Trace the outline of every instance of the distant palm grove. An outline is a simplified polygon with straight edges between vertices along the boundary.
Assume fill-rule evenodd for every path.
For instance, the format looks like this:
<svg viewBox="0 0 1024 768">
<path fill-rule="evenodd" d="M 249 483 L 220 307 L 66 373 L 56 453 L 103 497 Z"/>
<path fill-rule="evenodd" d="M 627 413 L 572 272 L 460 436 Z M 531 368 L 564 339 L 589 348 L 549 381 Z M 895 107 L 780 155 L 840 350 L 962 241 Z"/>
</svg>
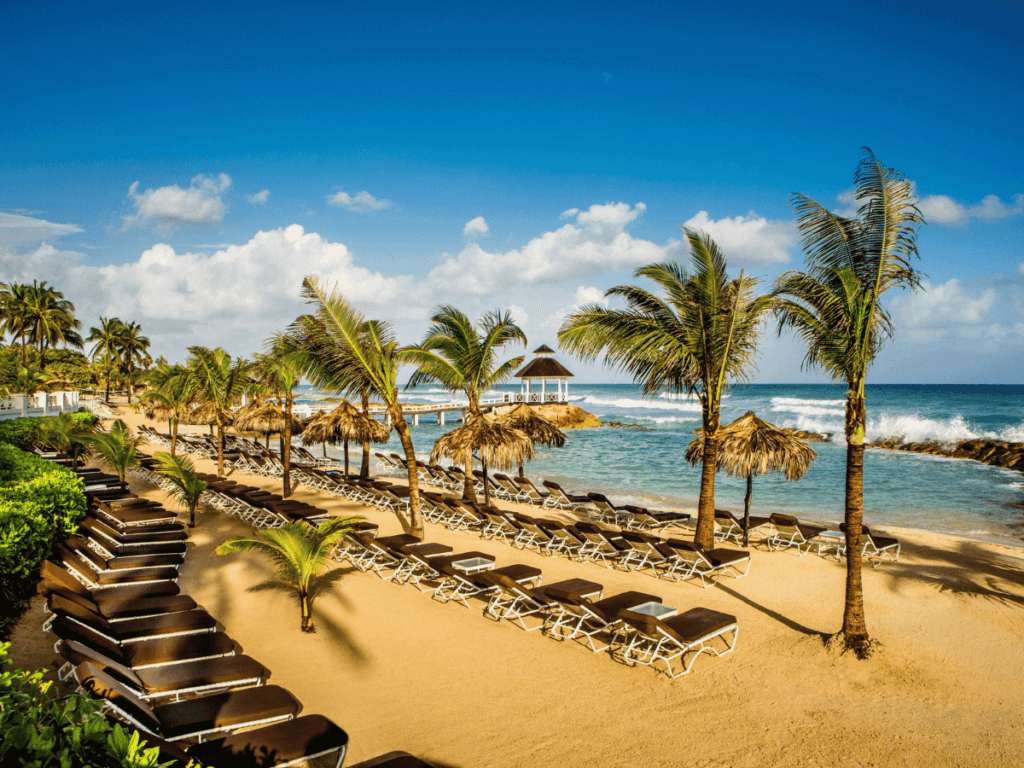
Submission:
<svg viewBox="0 0 1024 768">
<path fill-rule="evenodd" d="M 612 305 L 592 304 L 575 309 L 558 331 L 559 346 L 585 360 L 599 360 L 630 377 L 649 396 L 667 393 L 692 395 L 701 403 L 704 444 L 695 546 L 714 548 L 714 499 L 721 398 L 730 385 L 753 377 L 759 337 L 772 317 L 778 333 L 791 330 L 806 348 L 804 366 L 818 369 L 848 387 L 845 434 L 847 446 L 845 518 L 848 556 L 843 626 L 837 636 L 860 656 L 871 650 L 861 590 L 862 500 L 866 378 L 874 358 L 896 330 L 882 299 L 891 288 L 918 289 L 920 277 L 914 268 L 917 229 L 923 224 L 909 180 L 865 151 L 853 177 L 859 209 L 853 217 L 839 216 L 803 194 L 791 198 L 806 258 L 804 270 L 785 272 L 767 292 L 758 292 L 760 281 L 742 272 L 730 277 L 726 255 L 707 233 L 686 229 L 690 263 L 654 263 L 637 269 L 634 276 L 653 286 L 623 285 L 606 291 Z M 499 359 L 506 349 L 526 343 L 526 335 L 507 312 L 491 311 L 475 322 L 454 306 L 438 306 L 421 342 L 402 346 L 388 320 L 366 318 L 346 299 L 341 288 L 308 275 L 300 292 L 309 309 L 265 342 L 264 351 L 248 360 L 220 348 L 190 347 L 183 366 L 149 356 L 150 342 L 136 321 L 102 317 L 84 334 L 73 303 L 47 282 L 0 284 L 0 330 L 10 342 L 0 350 L 0 394 L 73 387 L 100 390 L 106 400 L 114 390 L 126 391 L 150 417 L 166 421 L 173 435 L 183 423 L 208 425 L 218 441 L 217 470 L 223 472 L 224 435 L 238 407 L 253 399 L 277 407 L 290 425 L 295 387 L 305 379 L 322 391 L 352 399 L 364 415 L 372 402 L 383 406 L 401 442 L 408 467 L 411 533 L 424 535 L 417 478 L 417 459 L 398 392 L 400 369 L 412 370 L 406 389 L 429 383 L 467 397 L 467 420 L 484 418 L 478 403 L 484 390 L 509 380 L 523 358 Z M 291 493 L 289 457 L 290 426 L 281 434 L 285 497 Z M 363 444 L 363 473 L 368 470 L 369 445 Z"/>
</svg>

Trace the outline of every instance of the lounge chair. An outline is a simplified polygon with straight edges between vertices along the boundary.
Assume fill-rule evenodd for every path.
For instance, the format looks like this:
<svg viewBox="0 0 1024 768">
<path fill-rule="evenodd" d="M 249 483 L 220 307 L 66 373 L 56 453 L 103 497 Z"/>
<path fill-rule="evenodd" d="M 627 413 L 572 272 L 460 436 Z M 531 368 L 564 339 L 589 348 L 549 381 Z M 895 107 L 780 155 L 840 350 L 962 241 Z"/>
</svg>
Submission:
<svg viewBox="0 0 1024 768">
<path fill-rule="evenodd" d="M 715 537 L 721 541 L 731 541 L 740 546 L 744 532 L 743 520 L 738 518 L 731 512 L 727 510 L 715 509 L 714 520 L 716 526 Z M 767 517 L 760 517 L 750 516 L 749 525 L 746 530 L 748 534 L 757 531 L 762 538 L 767 538 L 771 525 L 771 519 Z"/>
<path fill-rule="evenodd" d="M 114 622 L 193 610 L 199 607 L 190 596 L 180 594 L 161 596 L 148 596 L 97 601 L 87 589 L 66 572 L 62 572 L 55 578 L 44 576 L 38 586 L 39 592 L 47 596 L 56 595 L 75 603 L 109 621 Z"/>
<path fill-rule="evenodd" d="M 725 549 L 701 550 L 691 542 L 675 539 L 670 539 L 663 543 L 656 545 L 656 549 L 665 557 L 661 572 L 655 574 L 673 581 L 696 577 L 700 579 L 702 587 L 707 588 L 717 583 L 721 576 L 728 573 L 737 578 L 745 576 L 749 571 L 751 559 L 749 552 Z"/>
<path fill-rule="evenodd" d="M 628 513 L 627 507 L 616 507 L 605 495 L 595 492 L 590 492 L 586 494 L 592 505 L 591 517 L 599 521 L 620 525 L 620 517 Z"/>
<path fill-rule="evenodd" d="M 646 531 L 660 530 L 669 527 L 690 525 L 691 515 L 687 513 L 660 511 L 653 511 L 646 508 L 633 505 L 624 505 L 622 509 L 628 513 L 620 516 L 620 525 L 627 530 Z"/>
<path fill-rule="evenodd" d="M 140 617 L 128 617 L 109 620 L 87 606 L 84 601 L 70 599 L 54 592 L 47 600 L 47 608 L 53 614 L 44 624 L 44 632 L 59 617 L 87 632 L 100 636 L 106 641 L 122 645 L 142 641 L 188 635 L 211 633 L 216 631 L 216 621 L 206 611 L 199 609 L 163 613 Z"/>
<path fill-rule="evenodd" d="M 296 718 L 301 710 L 301 704 L 286 689 L 273 685 L 242 689 L 152 707 L 115 679 L 90 663 L 84 663 L 77 668 L 75 674 L 85 692 L 105 699 L 107 708 L 119 718 L 139 727 L 152 731 L 169 741 L 198 738 L 201 742 L 206 735 Z"/>
<path fill-rule="evenodd" d="M 72 550 L 61 543 L 54 547 L 55 552 L 75 578 L 81 580 L 88 588 L 95 589 L 101 587 L 149 582 L 176 581 L 179 573 L 175 567 L 146 567 L 124 568 L 116 570 L 103 570 L 106 561 L 97 554 L 88 549 L 80 550 Z"/>
<path fill-rule="evenodd" d="M 811 540 L 827 529 L 823 526 L 802 523 L 795 517 L 774 512 L 769 518 L 773 529 L 772 533 L 765 540 L 770 550 L 774 551 L 780 548 L 795 547 L 801 557 L 810 549 Z"/>
<path fill-rule="evenodd" d="M 628 664 L 640 664 L 652 666 L 659 660 L 665 664 L 667 674 L 673 678 L 689 673 L 700 654 L 706 651 L 720 657 L 733 651 L 738 634 L 738 624 L 735 616 L 704 608 L 696 608 L 664 620 L 626 610 L 620 614 L 629 631 L 622 648 L 623 660 Z M 724 650 L 718 650 L 713 643 L 718 639 L 724 645 Z"/>
<path fill-rule="evenodd" d="M 332 755 L 338 755 L 330 764 L 337 768 L 342 768 L 349 738 L 347 733 L 323 715 L 309 715 L 212 740 L 188 748 L 187 757 L 203 765 L 221 768 L 285 768 L 301 763 L 306 763 Z M 411 764 L 404 768 L 414 768 Z"/>
<path fill-rule="evenodd" d="M 883 536 L 873 533 L 866 525 L 862 525 L 862 534 L 863 538 L 862 549 L 862 555 L 870 559 L 875 569 L 887 558 L 897 563 L 900 551 L 900 543 L 898 539 Z M 844 523 L 840 525 L 840 530 L 845 534 L 847 529 Z"/>
<path fill-rule="evenodd" d="M 544 502 L 545 507 L 572 510 L 579 510 L 593 506 L 592 501 L 586 496 L 568 494 L 556 483 L 552 481 L 546 480 L 542 483 L 548 490 L 548 494 Z"/>
<path fill-rule="evenodd" d="M 52 561 L 46 560 L 40 565 L 40 574 L 45 582 L 54 582 L 75 591 L 68 583 L 78 585 L 91 600 L 99 605 L 109 602 L 119 602 L 128 599 L 159 597 L 180 594 L 180 589 L 176 582 L 168 580 L 146 582 L 133 584 L 117 584 L 106 586 L 87 583 L 87 577 L 80 577 L 76 568 L 72 566 L 60 565 Z M 79 562 L 76 567 L 86 570 L 85 566 Z"/>
<path fill-rule="evenodd" d="M 397 751 L 384 754 L 350 767 L 351 768 L 434 768 L 434 766 L 404 751 Z"/>
<path fill-rule="evenodd" d="M 531 503 L 532 499 L 529 493 L 515 483 L 513 479 L 504 474 L 499 473 L 495 473 L 493 477 L 495 481 L 502 489 L 502 495 L 512 501 L 523 503 Z"/>
<path fill-rule="evenodd" d="M 184 532 L 173 532 L 149 534 L 142 532 L 138 533 L 116 530 L 96 518 L 88 516 L 78 523 L 88 536 L 110 551 L 119 550 L 119 554 L 137 553 L 142 554 L 159 552 L 164 553 L 184 553 L 186 549 Z"/>
<path fill-rule="evenodd" d="M 624 555 L 618 559 L 616 565 L 624 570 L 641 570 L 648 567 L 657 575 L 657 568 L 665 562 L 665 556 L 657 549 L 660 539 L 632 531 L 622 531 L 619 538 L 629 548 L 624 551 Z"/>
<path fill-rule="evenodd" d="M 62 641 L 79 643 L 135 670 L 209 658 L 235 655 L 234 641 L 224 633 L 217 632 L 161 638 L 121 644 L 107 639 L 59 616 L 52 623 L 51 632 Z"/>
<path fill-rule="evenodd" d="M 547 501 L 549 497 L 548 493 L 540 491 L 528 478 L 522 477 L 518 477 L 513 480 L 528 500 L 528 503 L 544 506 L 548 506 Z"/>
<path fill-rule="evenodd" d="M 529 587 L 503 573 L 492 571 L 484 573 L 495 587 L 484 613 L 497 620 L 504 618 L 528 632 L 546 628 L 549 623 L 555 622 L 566 612 L 563 603 L 549 595 L 548 590 L 558 591 L 576 587 L 579 580 L 567 580 L 543 586 Z M 542 617 L 541 623 L 529 627 L 525 621 L 529 617 Z M 601 585 L 593 584 L 591 589 L 587 590 L 588 595 L 600 594 Z"/>
<path fill-rule="evenodd" d="M 187 695 L 206 694 L 224 690 L 262 685 L 270 675 L 270 671 L 250 657 L 239 655 L 179 663 L 148 669 L 134 670 L 103 654 L 89 649 L 78 643 L 60 641 L 56 649 L 63 659 L 77 668 L 84 663 L 89 663 L 100 669 L 125 686 L 143 700 L 163 699 L 173 697 L 176 701 Z"/>
<path fill-rule="evenodd" d="M 623 610 L 651 602 L 659 603 L 663 602 L 661 597 L 634 591 L 629 591 L 593 602 L 584 597 L 574 598 L 563 596 L 549 589 L 545 594 L 561 603 L 564 612 L 548 627 L 552 635 L 566 639 L 575 640 L 582 637 L 593 652 L 598 652 L 610 648 L 618 639 L 624 627 L 620 614 Z M 604 635 L 608 638 L 602 643 L 596 639 L 600 635 Z"/>
</svg>

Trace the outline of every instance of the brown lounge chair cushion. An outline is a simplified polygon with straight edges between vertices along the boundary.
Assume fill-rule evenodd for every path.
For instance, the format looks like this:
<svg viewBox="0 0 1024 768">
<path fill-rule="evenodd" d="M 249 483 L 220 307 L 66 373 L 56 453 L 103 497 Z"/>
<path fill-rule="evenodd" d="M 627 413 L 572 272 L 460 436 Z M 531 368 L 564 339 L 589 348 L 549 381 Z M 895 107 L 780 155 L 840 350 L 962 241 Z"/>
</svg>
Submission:
<svg viewBox="0 0 1024 768">
<path fill-rule="evenodd" d="M 391 752 L 360 763 L 350 768 L 433 768 L 433 766 L 406 752 Z"/>
<path fill-rule="evenodd" d="M 40 591 L 44 591 L 48 595 L 57 595 L 92 611 L 107 620 L 131 619 L 159 614 L 169 614 L 196 610 L 198 606 L 192 598 L 186 595 L 176 595 L 105 601 L 97 604 L 86 595 L 71 591 L 60 585 L 45 581 L 40 583 Z"/>
<path fill-rule="evenodd" d="M 102 638 L 59 617 L 53 621 L 52 630 L 55 636 L 66 641 L 75 641 L 133 669 L 212 657 L 234 655 L 234 642 L 226 633 L 216 632 L 143 640 L 122 645 Z"/>
<path fill-rule="evenodd" d="M 618 618 L 620 612 L 648 602 L 663 603 L 662 597 L 635 591 L 628 591 L 590 604 L 605 620 L 610 622 Z"/>
<path fill-rule="evenodd" d="M 744 561 L 750 559 L 750 555 L 748 552 L 723 548 L 718 548 L 711 550 L 704 550 L 703 554 L 712 565 L 718 567 Z"/>
<path fill-rule="evenodd" d="M 212 685 L 225 685 L 235 681 L 248 680 L 256 678 L 265 679 L 271 674 L 268 669 L 251 657 L 243 655 L 209 659 L 140 670 L 135 673 L 147 693 L 170 693 L 176 690 Z"/>
<path fill-rule="evenodd" d="M 187 750 L 188 756 L 205 765 L 211 765 L 220 768 L 265 768 L 303 759 L 305 757 L 346 748 L 349 734 L 322 715 L 310 715 L 237 734 L 211 740 L 191 747 Z"/>
<path fill-rule="evenodd" d="M 574 601 L 603 592 L 603 585 L 579 578 L 574 578 L 549 584 L 534 588 L 534 592 L 545 597 Z"/>
<path fill-rule="evenodd" d="M 159 706 L 153 709 L 165 738 L 172 738 L 210 730 L 243 725 L 254 721 L 297 716 L 301 710 L 301 705 L 290 692 L 280 686 L 268 685 L 238 690 Z"/>
<path fill-rule="evenodd" d="M 736 617 L 731 615 L 705 608 L 695 608 L 681 614 L 662 621 L 662 625 L 667 629 L 669 634 L 682 643 L 690 644 L 710 634 L 727 628 L 737 623 Z"/>
<path fill-rule="evenodd" d="M 58 585 L 71 592 L 81 595 L 101 606 L 110 601 L 118 601 L 163 596 L 177 595 L 180 591 L 178 585 L 171 581 L 153 582 L 135 585 L 89 589 L 69 574 L 65 568 L 50 561 L 43 561 L 40 570 L 42 579 L 39 584 L 39 591 L 46 596 L 50 593 L 49 585 Z"/>
</svg>

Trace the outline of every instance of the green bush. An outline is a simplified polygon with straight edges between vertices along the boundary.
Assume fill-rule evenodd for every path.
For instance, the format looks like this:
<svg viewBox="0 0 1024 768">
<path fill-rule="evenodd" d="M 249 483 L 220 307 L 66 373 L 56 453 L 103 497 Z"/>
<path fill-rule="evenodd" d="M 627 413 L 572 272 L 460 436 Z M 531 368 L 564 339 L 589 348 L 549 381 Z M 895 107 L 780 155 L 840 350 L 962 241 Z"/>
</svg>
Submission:
<svg viewBox="0 0 1024 768">
<path fill-rule="evenodd" d="M 9 445 L 0 444 L 0 637 L 4 637 L 23 610 L 34 588 L 40 563 L 49 556 L 55 543 L 77 530 L 77 525 L 85 513 L 87 504 L 81 480 L 68 469 Z"/>
<path fill-rule="evenodd" d="M 48 419 L 43 417 L 27 417 L 10 420 L 0 421 L 0 443 L 7 443 L 28 451 L 38 436 L 40 426 Z M 89 425 L 95 423 L 97 419 L 95 415 L 87 411 L 80 411 L 72 415 L 77 422 Z"/>
<path fill-rule="evenodd" d="M 110 723 L 101 713 L 102 702 L 78 693 L 62 696 L 54 696 L 53 683 L 44 679 L 45 672 L 13 669 L 7 654 L 10 644 L 0 644 L 0 766 L 31 766 L 38 768 L 153 768 L 170 765 L 170 761 L 161 762 L 159 748 L 146 748 L 137 730 Z"/>
</svg>

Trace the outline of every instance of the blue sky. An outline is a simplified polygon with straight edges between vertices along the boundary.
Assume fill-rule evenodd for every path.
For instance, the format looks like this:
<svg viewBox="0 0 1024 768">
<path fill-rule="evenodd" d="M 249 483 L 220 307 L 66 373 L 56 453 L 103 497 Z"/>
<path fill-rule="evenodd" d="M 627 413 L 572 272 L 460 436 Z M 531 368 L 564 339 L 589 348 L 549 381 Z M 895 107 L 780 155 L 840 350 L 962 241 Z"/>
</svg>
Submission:
<svg viewBox="0 0 1024 768">
<path fill-rule="evenodd" d="M 297 288 L 307 272 L 338 281 L 363 312 L 394 321 L 404 341 L 421 337 L 432 305 L 450 301 L 471 314 L 512 307 L 534 345 L 553 342 L 560 317 L 657 258 L 682 258 L 679 225 L 704 227 L 722 244 L 734 272 L 742 268 L 767 280 L 802 263 L 788 201 L 797 190 L 841 211 L 863 145 L 914 180 L 928 223 L 918 240 L 928 291 L 892 300 L 899 336 L 874 367 L 876 382 L 1022 382 L 1024 372 L 1024 149 L 1020 136 L 1023 12 L 1020 3 L 958 4 L 642 4 L 484 5 L 298 6 L 121 4 L 108 2 L 61 7 L 8 3 L 0 151 L 0 280 L 47 278 L 75 302 L 87 327 L 102 313 L 140 321 L 160 353 L 181 360 L 189 343 L 218 344 L 245 355 L 302 311 Z M 802 352 L 791 340 L 767 333 L 758 382 L 817 380 L 799 369 Z M 572 365 L 583 380 L 613 380 L 611 372 Z"/>
</svg>

